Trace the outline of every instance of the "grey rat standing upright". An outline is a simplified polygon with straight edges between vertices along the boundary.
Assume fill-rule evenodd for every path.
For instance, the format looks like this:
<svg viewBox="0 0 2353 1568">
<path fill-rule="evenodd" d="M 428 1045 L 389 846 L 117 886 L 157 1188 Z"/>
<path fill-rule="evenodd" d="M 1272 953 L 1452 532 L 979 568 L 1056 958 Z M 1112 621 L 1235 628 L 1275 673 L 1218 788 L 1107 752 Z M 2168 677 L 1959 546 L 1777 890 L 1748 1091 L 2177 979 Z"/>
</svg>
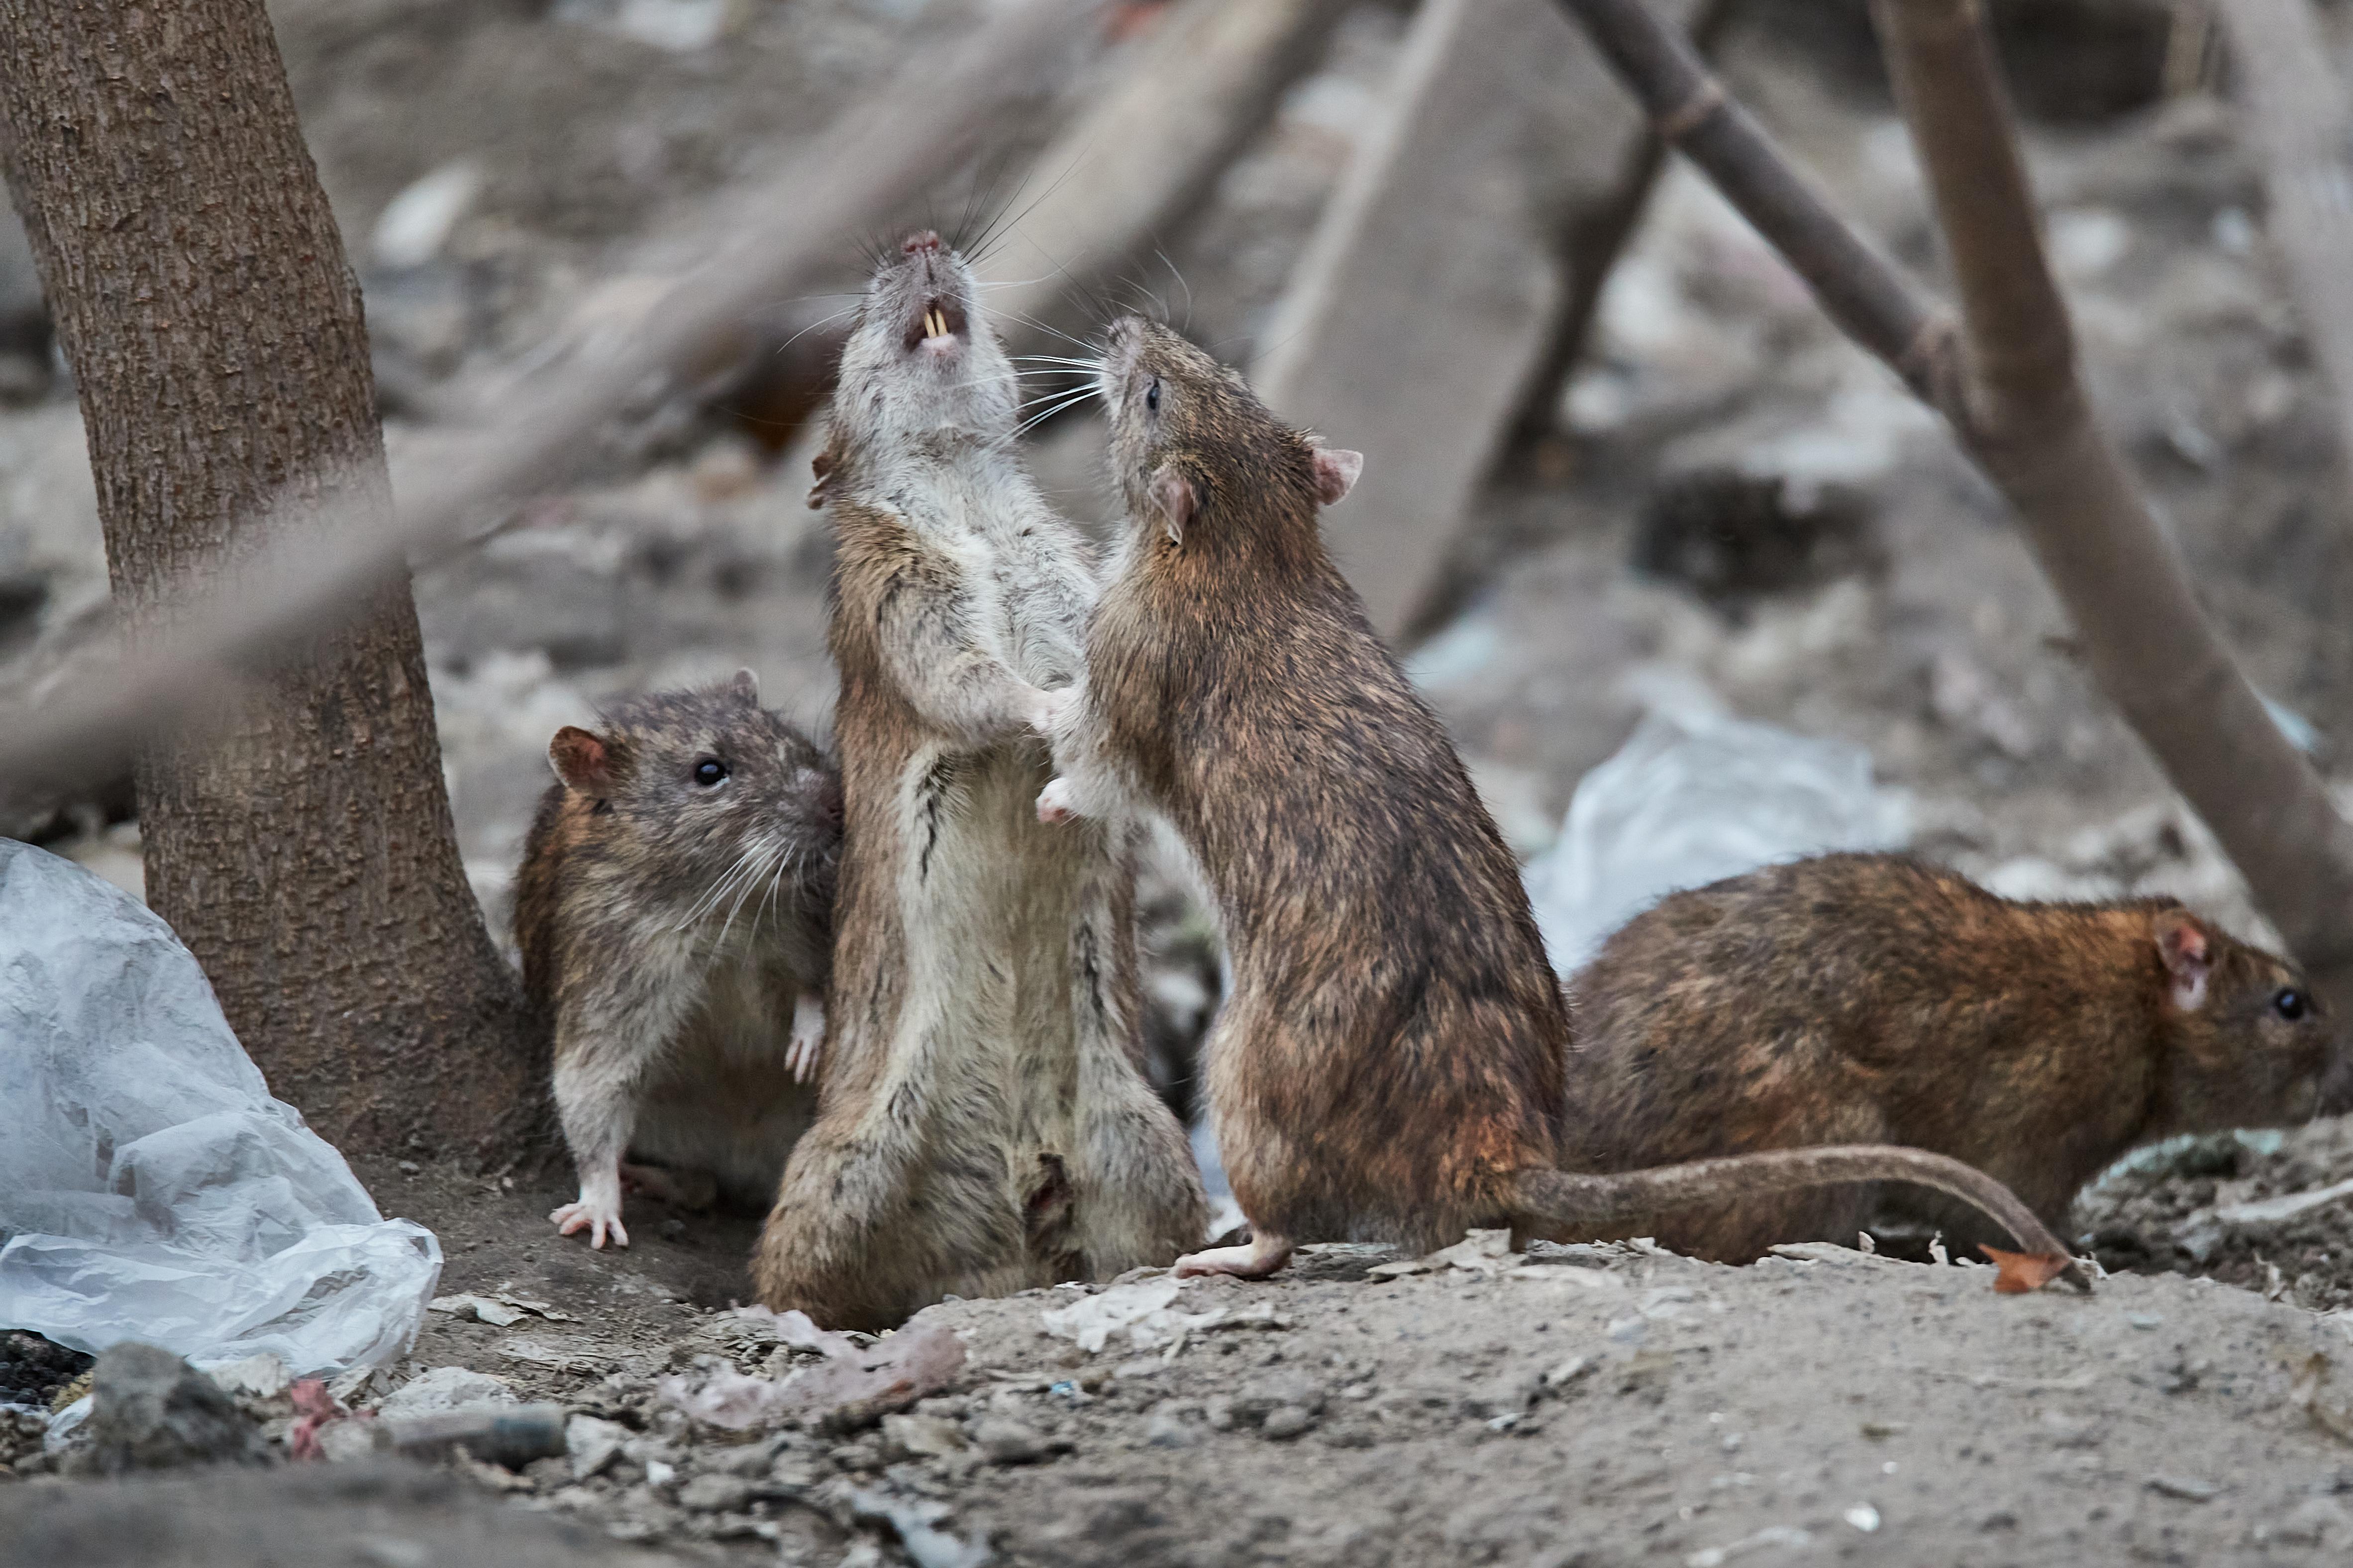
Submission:
<svg viewBox="0 0 2353 1568">
<path fill-rule="evenodd" d="M 1887 1177 L 1930 1184 L 1988 1209 L 2052 1268 L 2067 1267 L 2063 1249 L 2017 1198 L 1976 1171 L 1942 1156 L 1877 1146 L 1793 1151 L 1601 1177 L 1560 1170 L 1569 1020 L 1513 859 L 1437 719 L 1409 686 L 1322 544 L 1319 510 L 1345 497 L 1363 461 L 1283 425 L 1236 375 L 1161 325 L 1130 317 L 1113 327 L 1101 382 L 1113 423 L 1112 461 L 1132 515 L 1128 546 L 1089 624 L 1085 680 L 1055 704 L 1056 756 L 1067 768 L 1037 802 L 1045 820 L 1119 816 L 1138 803 L 1163 815 L 1191 850 L 1219 903 L 1232 959 L 1233 987 L 1207 1045 L 1209 1111 L 1252 1242 L 1182 1259 L 1177 1272 L 1271 1273 L 1302 1240 L 1390 1240 L 1427 1247 L 1494 1223 L 1564 1240 L 1593 1236 L 1609 1222 L 1665 1206 L 1766 1190 Z"/>
<path fill-rule="evenodd" d="M 2348 1062 L 2327 1011 L 2287 962 L 2236 940 L 2169 899 L 2146 898 L 2097 904 L 2003 900 L 1955 872 L 1905 855 L 1830 855 L 1767 868 L 1666 897 L 1620 928 L 1575 979 L 1567 1157 L 1581 1168 L 1609 1170 L 1769 1149 L 1863 1141 L 1900 1142 L 1958 1157 L 2006 1183 L 2053 1229 L 2063 1229 L 2077 1190 L 2127 1150 L 2178 1133 L 2286 1124 L 2347 1109 Z M 1642 1215 L 1640 1229 L 1678 1249 L 1728 1262 L 1749 1262 L 1776 1242 L 1852 1239 L 1881 1199 L 1871 1188 L 1846 1185 L 1800 1193 L 1745 1194 L 1730 1205 Z M 1989 1239 L 1978 1216 L 1930 1204 L 1924 1217 L 1967 1247 Z M 1885 1201 L 1917 1212 L 1923 1201 L 1898 1188 Z"/>
<path fill-rule="evenodd" d="M 1011 447 L 1019 401 L 1010 364 L 982 316 L 969 268 L 934 235 L 920 234 L 878 266 L 843 355 L 818 493 L 829 504 L 837 550 L 828 637 L 842 679 L 835 720 L 848 804 L 826 1078 L 819 1120 L 794 1153 L 754 1260 L 761 1298 L 836 1326 L 887 1326 L 945 1293 L 992 1294 L 1168 1262 L 1204 1234 L 1205 1199 L 1182 1130 L 1143 1077 L 1134 912 L 1134 833 L 1115 823 L 1065 836 L 1040 827 L 1030 805 L 1048 775 L 1048 752 L 1034 726 L 1081 665 L 1081 629 L 1097 587 L 1085 540 L 1045 503 Z"/>
<path fill-rule="evenodd" d="M 829 972 L 834 879 L 841 832 L 840 779 L 832 760 L 803 732 L 762 705 L 749 670 L 717 687 L 644 695 L 614 705 L 596 731 L 565 726 L 548 748 L 557 780 L 542 799 L 517 876 L 515 927 L 528 998 L 554 1020 L 554 1095 L 580 1178 L 580 1198 L 550 1215 L 566 1236 L 586 1228 L 593 1247 L 628 1241 L 620 1215 L 625 1178 L 683 1197 L 712 1185 L 736 1203 L 764 1205 L 816 1105 L 812 1074 L 824 1032 L 822 996 Z"/>
</svg>

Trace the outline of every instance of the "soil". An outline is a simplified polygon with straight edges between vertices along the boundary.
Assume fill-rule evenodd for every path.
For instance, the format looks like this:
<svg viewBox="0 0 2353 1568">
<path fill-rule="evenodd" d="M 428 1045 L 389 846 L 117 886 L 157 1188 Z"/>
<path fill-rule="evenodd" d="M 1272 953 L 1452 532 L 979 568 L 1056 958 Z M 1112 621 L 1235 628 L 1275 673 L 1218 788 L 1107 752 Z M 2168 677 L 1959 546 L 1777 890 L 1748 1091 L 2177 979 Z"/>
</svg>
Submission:
<svg viewBox="0 0 2353 1568">
<path fill-rule="evenodd" d="M 2352 1201 L 2271 1219 L 2245 1205 L 2353 1180 L 2353 1131 L 2338 1123 L 2171 1146 L 2116 1173 L 2078 1205 L 2076 1236 L 2113 1272 L 2094 1296 L 1994 1297 L 1986 1270 L 1845 1256 L 1723 1269 L 1629 1247 L 1532 1259 L 1540 1277 L 1366 1276 L 1380 1254 L 1325 1247 L 1272 1283 L 1187 1285 L 1184 1308 L 1266 1303 L 1286 1326 L 1206 1331 L 1173 1357 L 1080 1352 L 1040 1322 L 1072 1289 L 934 1309 L 969 1345 L 967 1371 L 930 1405 L 965 1451 L 910 1457 L 881 1432 L 718 1434 L 663 1406 L 654 1383 L 716 1356 L 756 1371 L 766 1351 L 736 1317 L 754 1218 L 645 1213 L 628 1252 L 595 1254 L 546 1224 L 567 1184 L 539 1167 L 488 1177 L 431 1158 L 362 1168 L 381 1205 L 441 1235 L 447 1293 L 511 1289 L 572 1315 L 496 1327 L 433 1313 L 410 1358 L 358 1398 L 450 1364 L 631 1428 L 639 1448 L 602 1475 L 373 1467 L 142 1482 L 70 1483 L 20 1458 L 0 1492 L 0 1561 L 185 1562 L 901 1562 L 910 1519 L 921 1563 L 1249 1563 L 2290 1562 L 2353 1546 L 2353 1318 Z M 1667 696 L 1859 745 L 1912 801 L 1915 846 L 2021 897 L 2172 892 L 2258 940 L 2269 935 L 2241 882 L 2094 689 L 2027 549 L 1996 499 L 1890 377 L 1836 336 L 1778 261 L 1688 171 L 1671 171 L 1612 279 L 1554 437 L 1512 454 L 1465 523 L 1408 654 L 1516 847 L 1542 851 L 1579 778 Z M 437 389 L 528 354 L 550 328 L 649 264 L 637 237 L 771 144 L 807 132 L 924 34 L 969 25 L 981 1 L 285 0 L 274 5 L 312 145 L 363 277 L 395 454 L 431 441 Z M 2126 41 L 2012 32 L 2031 165 L 2096 400 L 2246 666 L 2353 805 L 2353 530 L 2323 390 L 2262 237 L 2261 193 L 2226 102 L 2149 84 L 2146 23 L 2179 7 L 2086 1 Z M 454 810 L 470 871 L 496 931 L 553 731 L 621 692 L 755 668 L 769 700 L 821 726 L 832 702 L 821 637 L 828 545 L 776 432 L 721 404 L 679 397 L 601 449 L 593 471 L 480 547 L 428 563 L 417 582 Z M 1367 2 L 1133 289 L 1244 363 L 1398 55 L 1405 7 Z M 1933 229 L 1857 4 L 1746 0 L 1719 53 L 1731 86 L 1893 255 L 1942 287 Z M 16 377 L 0 396 L 0 685 L 33 684 L 104 626 L 105 572 L 70 386 Z M 1214 948 L 1173 878 L 1155 877 L 1147 928 L 1158 1073 L 1178 1102 L 1218 983 Z M 136 888 L 139 841 L 123 778 L 32 818 L 2 820 Z M 463 157 L 480 189 L 432 261 L 393 266 L 372 237 L 395 195 Z M 1076 416 L 1043 428 L 1031 457 L 1060 503 L 1100 523 L 1099 427 Z M 30 1379 L 79 1369 L 37 1354 L 0 1361 Z M 777 302 L 779 320 L 813 320 L 833 299 Z M 1008 127 L 1008 163 L 1039 129 Z"/>
<path fill-rule="evenodd" d="M 1637 1244 L 1534 1249 L 1501 1268 L 1376 1277 L 1388 1248 L 1317 1247 L 1273 1282 L 1192 1281 L 1176 1309 L 1245 1320 L 1141 1352 L 1120 1335 L 1092 1355 L 1043 1325 L 1088 1287 L 940 1305 L 921 1316 L 965 1340 L 964 1372 L 913 1408 L 924 1431 L 704 1428 L 663 1402 L 662 1377 L 764 1369 L 772 1336 L 734 1312 L 752 1222 L 693 1215 L 639 1224 L 631 1249 L 599 1253 L 555 1236 L 543 1216 L 565 1189 L 427 1166 L 365 1172 L 387 1209 L 432 1224 L 448 1247 L 444 1293 L 506 1291 L 571 1315 L 497 1327 L 432 1313 L 411 1359 L 357 1401 L 434 1366 L 467 1366 L 631 1431 L 621 1458 L 586 1481 L 554 1458 L 512 1472 L 459 1458 L 446 1480 L 397 1469 L 290 1467 L 268 1479 L 87 1483 L 38 1478 L 0 1490 L 0 1540 L 93 1563 L 140 1562 L 141 1521 L 168 1514 L 195 1539 L 182 1562 L 248 1562 L 326 1530 L 450 1551 L 474 1531 L 522 1561 L 565 1521 L 578 1561 L 1209 1565 L 1799 1562 L 2277 1562 L 2353 1546 L 2353 1334 L 2292 1300 L 2171 1273 L 2111 1276 L 2090 1295 L 1996 1296 L 1989 1268 L 1915 1264 L 1820 1246 L 1738 1269 L 1685 1259 Z M 929 1531 L 906 1557 L 891 1510 Z"/>
</svg>

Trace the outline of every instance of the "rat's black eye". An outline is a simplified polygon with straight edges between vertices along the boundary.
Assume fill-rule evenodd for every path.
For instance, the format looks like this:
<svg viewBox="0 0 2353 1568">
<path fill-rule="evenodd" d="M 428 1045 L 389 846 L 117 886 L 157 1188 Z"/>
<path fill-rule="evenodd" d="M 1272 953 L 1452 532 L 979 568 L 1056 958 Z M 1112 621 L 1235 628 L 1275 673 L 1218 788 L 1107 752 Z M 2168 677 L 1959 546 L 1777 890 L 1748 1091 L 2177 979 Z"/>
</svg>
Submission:
<svg viewBox="0 0 2353 1568">
<path fill-rule="evenodd" d="M 1159 377 L 1155 376 L 1148 381 L 1145 395 L 1145 405 L 1149 413 L 1156 416 L 1160 408 L 1161 392 Z"/>
<path fill-rule="evenodd" d="M 706 757 L 697 763 L 692 771 L 692 778 L 699 786 L 705 788 L 714 788 L 729 776 L 729 770 L 723 763 L 715 758 Z"/>
<path fill-rule="evenodd" d="M 2281 989 L 2272 999 L 2272 1008 L 2281 1019 L 2292 1022 L 2302 1020 L 2308 1012 L 2308 1004 L 2304 993 L 2292 987 Z"/>
</svg>

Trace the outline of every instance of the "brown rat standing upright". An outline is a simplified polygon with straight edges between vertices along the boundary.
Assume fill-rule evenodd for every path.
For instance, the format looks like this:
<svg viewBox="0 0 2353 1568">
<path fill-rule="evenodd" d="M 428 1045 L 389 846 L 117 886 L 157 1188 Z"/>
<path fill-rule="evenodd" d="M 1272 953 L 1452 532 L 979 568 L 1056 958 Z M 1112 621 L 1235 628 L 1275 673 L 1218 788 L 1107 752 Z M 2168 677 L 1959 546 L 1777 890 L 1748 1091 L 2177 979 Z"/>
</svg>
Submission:
<svg viewBox="0 0 2353 1568">
<path fill-rule="evenodd" d="M 831 957 L 830 908 L 842 821 L 839 775 L 829 757 L 805 734 L 761 705 L 749 670 L 715 688 L 642 695 L 613 706 L 595 731 L 565 726 L 549 744 L 556 781 L 542 798 L 517 875 L 515 928 L 528 998 L 554 1023 L 554 1095 L 581 1182 L 580 1198 L 550 1215 L 565 1236 L 587 1229 L 592 1247 L 628 1241 L 620 1215 L 624 1179 L 683 1202 L 707 1201 L 712 1188 L 735 1203 L 764 1204 L 816 1104 L 808 1080 L 823 1035 L 822 997 Z"/>
<path fill-rule="evenodd" d="M 1142 1076 L 1131 828 L 1106 823 L 1072 837 L 1039 826 L 1031 805 L 1049 772 L 1039 722 L 1048 693 L 1080 671 L 1082 626 L 1097 588 L 1085 540 L 1044 503 L 1011 446 L 1019 402 L 1012 368 L 982 316 L 966 264 L 927 233 L 878 267 L 843 355 L 819 490 L 830 510 L 837 551 L 828 638 L 842 679 L 835 721 L 849 804 L 820 1121 L 794 1152 L 754 1262 L 762 1299 L 839 1327 L 890 1325 L 944 1293 L 988 1295 L 1169 1262 L 1205 1232 L 1206 1202 L 1183 1131 Z"/>
<path fill-rule="evenodd" d="M 1565 1163 L 1599 1171 L 1827 1142 L 1893 1142 L 1948 1153 L 2003 1181 L 2056 1231 L 2083 1184 L 2127 1150 L 2175 1133 L 2286 1124 L 2346 1108 L 2332 1024 L 2295 969 L 2163 898 L 2084 905 L 2007 901 L 1951 871 L 1897 855 L 1835 855 L 1776 866 L 1667 897 L 1615 932 L 1571 984 L 1575 1026 Z M 1778 1241 L 1851 1241 L 1873 1213 L 1877 1194 L 1850 1186 L 1744 1198 L 1709 1210 L 1662 1211 L 1636 1222 L 1670 1247 L 1725 1261 L 1747 1262 Z M 1966 1245 L 1989 1239 L 1976 1215 L 1931 1205 L 1924 1214 Z M 1894 1193 L 1897 1206 L 1917 1209 L 1915 1194 Z"/>
<path fill-rule="evenodd" d="M 1086 680 L 1056 708 L 1056 755 L 1066 770 L 1039 799 L 1042 818 L 1118 815 L 1132 799 L 1163 814 L 1193 852 L 1218 901 L 1232 960 L 1233 989 L 1207 1044 L 1209 1111 L 1252 1242 L 1187 1258 L 1178 1271 L 1264 1275 L 1308 1239 L 1392 1240 L 1424 1248 L 1502 1222 L 1537 1236 L 1577 1237 L 1665 1205 L 1842 1179 L 1904 1178 L 1958 1194 L 1997 1214 L 2033 1254 L 2062 1252 L 2023 1204 L 1977 1172 L 1939 1156 L 1887 1148 L 1811 1150 L 1603 1177 L 1559 1171 L 1568 1020 L 1515 867 L 1438 721 L 1404 680 L 1320 540 L 1317 510 L 1344 497 L 1362 463 L 1282 424 L 1234 374 L 1164 327 L 1130 317 L 1113 328 L 1101 380 L 1113 426 L 1112 459 L 1134 521 L 1125 553 L 1088 627 Z"/>
</svg>

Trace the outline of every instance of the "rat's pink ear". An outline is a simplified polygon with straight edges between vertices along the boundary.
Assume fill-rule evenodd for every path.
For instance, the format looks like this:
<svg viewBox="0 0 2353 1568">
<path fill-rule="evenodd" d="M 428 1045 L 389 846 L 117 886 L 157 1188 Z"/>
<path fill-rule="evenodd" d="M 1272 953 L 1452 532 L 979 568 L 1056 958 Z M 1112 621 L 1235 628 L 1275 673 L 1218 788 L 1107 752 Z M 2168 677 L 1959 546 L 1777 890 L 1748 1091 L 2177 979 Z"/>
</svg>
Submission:
<svg viewBox="0 0 2353 1568">
<path fill-rule="evenodd" d="M 747 667 L 737 669 L 727 685 L 731 694 L 756 704 L 759 699 L 758 679 L 755 672 Z"/>
<path fill-rule="evenodd" d="M 614 757 L 606 742 L 595 734 L 575 726 L 565 726 L 556 732 L 549 745 L 549 760 L 557 777 L 570 790 L 586 795 L 603 796 L 612 786 Z"/>
<path fill-rule="evenodd" d="M 1364 456 L 1358 451 L 1317 447 L 1314 455 L 1314 468 L 1321 504 L 1326 507 L 1335 505 L 1348 494 L 1360 476 L 1364 466 Z"/>
<path fill-rule="evenodd" d="M 1162 517 L 1164 529 L 1171 545 L 1181 545 L 1184 528 L 1189 523 L 1198 508 L 1198 495 L 1192 482 L 1172 467 L 1165 465 L 1153 475 L 1148 493 Z"/>
<path fill-rule="evenodd" d="M 2212 962 L 2210 936 L 2201 922 L 2187 910 L 2176 908 L 2161 911 L 2153 918 L 2152 930 L 2158 953 L 2170 978 L 2170 996 L 2175 1007 L 2184 1011 L 2195 1010 L 2204 1004 Z"/>
</svg>

